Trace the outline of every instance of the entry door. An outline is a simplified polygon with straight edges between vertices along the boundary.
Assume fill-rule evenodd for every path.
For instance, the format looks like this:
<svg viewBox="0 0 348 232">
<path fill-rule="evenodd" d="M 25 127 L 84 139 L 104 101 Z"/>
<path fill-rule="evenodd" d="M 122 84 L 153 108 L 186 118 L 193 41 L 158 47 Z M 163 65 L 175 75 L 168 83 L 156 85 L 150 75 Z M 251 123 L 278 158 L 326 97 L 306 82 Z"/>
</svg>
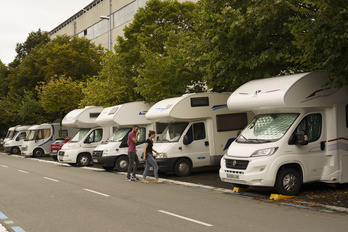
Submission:
<svg viewBox="0 0 348 232">
<path fill-rule="evenodd" d="M 210 165 L 209 142 L 208 138 L 208 134 L 206 131 L 206 126 L 204 122 L 197 122 L 192 124 L 191 125 L 185 135 L 186 135 L 188 139 L 191 143 L 187 145 L 182 144 L 184 145 L 182 147 L 183 155 L 186 156 L 190 157 L 193 163 L 193 167 L 204 166 Z"/>
<path fill-rule="evenodd" d="M 291 145 L 293 148 L 293 152 L 295 156 L 295 159 L 301 160 L 302 165 L 305 167 L 304 173 L 305 177 L 308 181 L 317 181 L 321 179 L 323 172 L 325 166 L 328 165 L 328 158 L 326 154 L 326 134 L 325 127 L 323 127 L 324 113 L 317 113 L 313 114 L 310 114 L 304 117 L 293 133 L 297 133 L 300 131 L 304 132 L 308 139 L 308 145 Z"/>
</svg>

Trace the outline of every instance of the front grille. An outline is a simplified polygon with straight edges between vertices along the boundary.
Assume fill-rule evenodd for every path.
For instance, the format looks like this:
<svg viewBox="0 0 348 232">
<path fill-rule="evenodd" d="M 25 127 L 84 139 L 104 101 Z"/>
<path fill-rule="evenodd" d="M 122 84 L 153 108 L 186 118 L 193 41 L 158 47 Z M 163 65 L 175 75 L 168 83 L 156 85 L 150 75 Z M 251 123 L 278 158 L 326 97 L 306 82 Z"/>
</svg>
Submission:
<svg viewBox="0 0 348 232">
<path fill-rule="evenodd" d="M 21 147 L 21 151 L 26 151 L 27 149 L 27 147 Z"/>
<path fill-rule="evenodd" d="M 247 168 L 249 161 L 243 160 L 230 159 L 226 159 L 225 162 L 227 168 L 242 170 L 245 170 Z"/>
<path fill-rule="evenodd" d="M 102 157 L 103 151 L 93 151 L 93 157 Z"/>
</svg>

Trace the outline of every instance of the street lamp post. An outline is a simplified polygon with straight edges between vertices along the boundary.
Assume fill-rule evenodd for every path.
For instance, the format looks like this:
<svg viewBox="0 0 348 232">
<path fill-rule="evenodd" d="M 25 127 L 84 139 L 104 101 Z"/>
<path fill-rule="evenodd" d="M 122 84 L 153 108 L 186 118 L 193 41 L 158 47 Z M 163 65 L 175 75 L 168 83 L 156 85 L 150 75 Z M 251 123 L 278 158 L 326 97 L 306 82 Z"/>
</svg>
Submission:
<svg viewBox="0 0 348 232">
<path fill-rule="evenodd" d="M 111 37 L 110 39 L 111 35 L 111 18 L 108 16 L 100 16 L 100 19 L 104 20 L 108 20 L 108 50 L 111 50 Z"/>
</svg>

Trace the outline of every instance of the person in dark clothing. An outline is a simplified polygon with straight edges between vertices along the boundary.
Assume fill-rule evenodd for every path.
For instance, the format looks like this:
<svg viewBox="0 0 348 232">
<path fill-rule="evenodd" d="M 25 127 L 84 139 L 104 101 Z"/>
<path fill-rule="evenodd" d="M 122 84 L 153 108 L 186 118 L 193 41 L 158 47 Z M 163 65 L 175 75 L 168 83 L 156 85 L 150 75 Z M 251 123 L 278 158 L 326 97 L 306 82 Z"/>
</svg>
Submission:
<svg viewBox="0 0 348 232">
<path fill-rule="evenodd" d="M 156 134 L 155 131 L 150 130 L 149 133 L 148 138 L 145 143 L 143 158 L 143 159 L 145 163 L 145 167 L 143 175 L 142 183 L 149 183 L 146 179 L 147 174 L 150 168 L 150 166 L 152 166 L 154 170 L 154 175 L 156 179 L 156 183 L 162 183 L 162 182 L 158 177 L 158 167 L 157 162 L 156 162 L 154 157 L 153 156 L 153 152 L 154 152 L 158 155 L 159 153 L 153 149 L 153 138 L 154 138 Z"/>
</svg>

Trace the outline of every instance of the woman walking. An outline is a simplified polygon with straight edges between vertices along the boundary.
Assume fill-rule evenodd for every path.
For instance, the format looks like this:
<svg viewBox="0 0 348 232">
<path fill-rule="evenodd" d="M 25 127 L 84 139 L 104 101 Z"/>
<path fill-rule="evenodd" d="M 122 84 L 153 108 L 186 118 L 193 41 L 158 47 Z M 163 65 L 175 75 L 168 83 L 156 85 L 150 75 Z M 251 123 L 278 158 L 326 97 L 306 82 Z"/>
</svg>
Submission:
<svg viewBox="0 0 348 232">
<path fill-rule="evenodd" d="M 153 138 L 154 138 L 156 134 L 155 131 L 150 130 L 148 135 L 148 139 L 146 140 L 144 150 L 143 159 L 145 162 L 145 169 L 143 175 L 142 183 L 149 183 L 146 179 L 146 177 L 150 167 L 150 164 L 153 168 L 154 170 L 154 175 L 156 179 L 156 183 L 162 183 L 162 182 L 158 177 L 158 166 L 153 156 L 153 152 L 155 152 L 158 156 L 158 152 L 153 149 Z"/>
</svg>

